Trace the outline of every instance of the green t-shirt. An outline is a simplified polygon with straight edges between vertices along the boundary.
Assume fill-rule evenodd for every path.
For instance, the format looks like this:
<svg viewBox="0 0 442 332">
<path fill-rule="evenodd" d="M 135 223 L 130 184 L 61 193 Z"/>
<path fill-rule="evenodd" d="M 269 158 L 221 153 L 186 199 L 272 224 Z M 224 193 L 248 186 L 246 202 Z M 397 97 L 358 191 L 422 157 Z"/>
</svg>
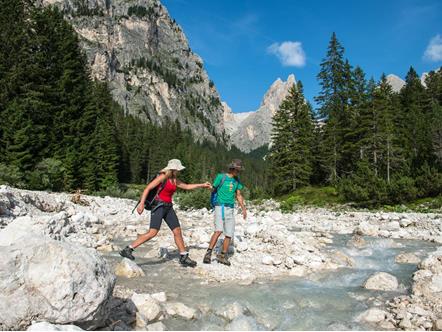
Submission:
<svg viewBox="0 0 442 332">
<path fill-rule="evenodd" d="M 217 204 L 225 204 L 234 205 L 235 201 L 236 194 L 236 190 L 241 190 L 244 186 L 238 181 L 232 177 L 226 175 L 225 179 L 222 185 L 217 190 Z M 217 187 L 220 183 L 224 175 L 220 173 L 216 177 L 213 184 L 213 187 Z"/>
</svg>

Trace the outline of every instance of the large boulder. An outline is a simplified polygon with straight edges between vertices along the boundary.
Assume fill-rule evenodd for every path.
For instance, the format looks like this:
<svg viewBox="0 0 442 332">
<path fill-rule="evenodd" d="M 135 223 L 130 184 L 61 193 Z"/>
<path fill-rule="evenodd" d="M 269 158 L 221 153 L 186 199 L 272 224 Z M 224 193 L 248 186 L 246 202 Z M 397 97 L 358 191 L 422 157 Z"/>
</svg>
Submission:
<svg viewBox="0 0 442 332">
<path fill-rule="evenodd" d="M 84 331 L 84 330 L 74 325 L 59 325 L 53 324 L 46 322 L 36 322 L 38 323 L 34 323 L 29 327 L 28 327 L 27 331 Z"/>
<path fill-rule="evenodd" d="M 378 272 L 369 277 L 365 282 L 363 286 L 364 288 L 374 290 L 392 291 L 397 290 L 398 286 L 399 286 L 398 281 L 396 277 L 390 274 L 383 272 Z"/>
<path fill-rule="evenodd" d="M 55 324 L 74 324 L 83 328 L 91 329 L 101 326 L 107 317 L 107 305 L 111 297 L 116 278 L 112 273 L 107 263 L 95 250 L 82 247 L 72 243 L 57 241 L 39 234 L 28 233 L 6 246 L 0 243 L 0 309 L 0 330 L 11 330 L 24 329 L 34 321 L 44 321 Z"/>
</svg>

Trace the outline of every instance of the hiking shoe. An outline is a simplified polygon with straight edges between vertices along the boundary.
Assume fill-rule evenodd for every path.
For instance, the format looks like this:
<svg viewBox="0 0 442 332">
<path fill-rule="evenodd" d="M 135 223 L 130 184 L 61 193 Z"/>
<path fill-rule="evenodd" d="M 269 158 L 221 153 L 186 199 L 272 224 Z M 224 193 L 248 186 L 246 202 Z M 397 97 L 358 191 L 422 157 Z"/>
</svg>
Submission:
<svg viewBox="0 0 442 332">
<path fill-rule="evenodd" d="M 231 265 L 230 260 L 229 262 L 227 255 L 225 253 L 221 253 L 217 255 L 217 261 L 222 264 L 229 266 Z"/>
<path fill-rule="evenodd" d="M 132 252 L 135 250 L 127 246 L 124 249 L 119 252 L 120 256 L 127 258 L 131 260 L 135 260 L 135 258 L 132 254 Z"/>
<path fill-rule="evenodd" d="M 192 260 L 189 256 L 189 254 L 185 254 L 187 255 L 181 255 L 179 261 L 182 266 L 189 267 L 196 267 L 197 263 L 196 261 Z"/>
<path fill-rule="evenodd" d="M 203 262 L 203 263 L 207 264 L 211 264 L 211 258 L 212 250 L 207 250 L 207 251 L 204 257 Z"/>
</svg>

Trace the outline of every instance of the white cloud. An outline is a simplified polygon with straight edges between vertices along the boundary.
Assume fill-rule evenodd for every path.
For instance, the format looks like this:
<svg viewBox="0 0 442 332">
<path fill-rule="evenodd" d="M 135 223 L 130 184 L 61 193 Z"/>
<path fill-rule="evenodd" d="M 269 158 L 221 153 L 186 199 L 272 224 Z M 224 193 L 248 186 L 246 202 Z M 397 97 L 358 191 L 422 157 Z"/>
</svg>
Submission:
<svg viewBox="0 0 442 332">
<path fill-rule="evenodd" d="M 442 61 L 442 36 L 438 34 L 431 39 L 426 49 L 424 54 L 424 58 L 433 61 Z"/>
<path fill-rule="evenodd" d="M 304 51 L 302 48 L 302 43 L 295 41 L 287 41 L 280 43 L 274 43 L 267 48 L 268 52 L 277 56 L 281 62 L 283 66 L 288 66 L 301 67 L 305 66 L 306 60 L 306 56 Z"/>
</svg>

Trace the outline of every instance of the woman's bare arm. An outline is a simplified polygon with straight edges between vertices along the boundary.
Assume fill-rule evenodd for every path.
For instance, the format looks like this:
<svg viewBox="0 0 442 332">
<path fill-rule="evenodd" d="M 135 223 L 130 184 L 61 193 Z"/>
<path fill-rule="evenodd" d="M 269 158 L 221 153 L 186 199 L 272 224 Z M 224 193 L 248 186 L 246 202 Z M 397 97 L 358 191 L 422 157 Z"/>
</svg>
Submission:
<svg viewBox="0 0 442 332">
<path fill-rule="evenodd" d="M 177 179 L 177 187 L 184 190 L 191 190 L 199 188 L 211 188 L 211 184 L 209 182 L 198 184 L 187 184 Z"/>
</svg>

